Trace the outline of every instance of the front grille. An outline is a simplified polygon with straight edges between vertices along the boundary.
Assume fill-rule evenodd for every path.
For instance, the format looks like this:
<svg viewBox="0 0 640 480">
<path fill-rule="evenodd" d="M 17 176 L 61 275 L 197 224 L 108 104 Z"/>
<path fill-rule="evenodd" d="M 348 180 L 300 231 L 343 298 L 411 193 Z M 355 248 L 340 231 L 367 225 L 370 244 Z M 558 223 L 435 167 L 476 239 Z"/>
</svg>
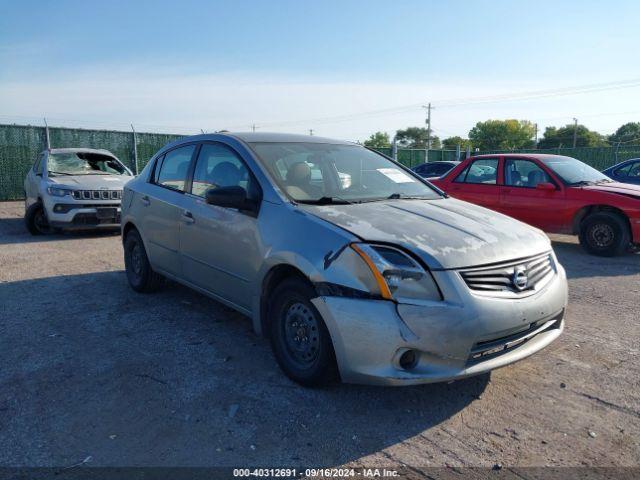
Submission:
<svg viewBox="0 0 640 480">
<path fill-rule="evenodd" d="M 525 326 L 517 332 L 496 338 L 480 341 L 474 344 L 467 361 L 467 367 L 507 353 L 531 340 L 535 337 L 545 332 L 560 328 L 564 315 L 564 310 L 563 310 L 551 318 L 543 319 Z"/>
<path fill-rule="evenodd" d="M 469 288 L 474 291 L 490 293 L 500 293 L 500 292 L 521 294 L 541 288 L 555 272 L 554 262 L 551 252 L 539 255 L 517 260 L 468 269 L 460 270 L 460 274 Z"/>
<path fill-rule="evenodd" d="M 122 200 L 122 190 L 75 190 L 73 193 L 73 198 L 81 200 Z"/>
</svg>

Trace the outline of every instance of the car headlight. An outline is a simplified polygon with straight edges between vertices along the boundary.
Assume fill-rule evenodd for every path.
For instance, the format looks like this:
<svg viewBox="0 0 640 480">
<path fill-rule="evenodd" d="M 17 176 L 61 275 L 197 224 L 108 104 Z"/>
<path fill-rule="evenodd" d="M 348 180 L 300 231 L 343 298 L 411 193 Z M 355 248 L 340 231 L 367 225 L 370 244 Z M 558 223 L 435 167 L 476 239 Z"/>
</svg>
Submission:
<svg viewBox="0 0 640 480">
<path fill-rule="evenodd" d="M 370 269 L 376 281 L 381 296 L 386 299 L 395 300 L 399 302 L 415 300 L 442 300 L 442 296 L 438 287 L 430 272 L 424 268 L 415 260 L 399 249 L 385 245 L 380 245 L 360 243 L 354 243 L 350 246 L 363 259 Z"/>
<path fill-rule="evenodd" d="M 63 197 L 67 195 L 71 195 L 73 191 L 69 189 L 52 186 L 51 186 L 47 188 L 47 191 L 50 195 L 59 197 Z"/>
</svg>

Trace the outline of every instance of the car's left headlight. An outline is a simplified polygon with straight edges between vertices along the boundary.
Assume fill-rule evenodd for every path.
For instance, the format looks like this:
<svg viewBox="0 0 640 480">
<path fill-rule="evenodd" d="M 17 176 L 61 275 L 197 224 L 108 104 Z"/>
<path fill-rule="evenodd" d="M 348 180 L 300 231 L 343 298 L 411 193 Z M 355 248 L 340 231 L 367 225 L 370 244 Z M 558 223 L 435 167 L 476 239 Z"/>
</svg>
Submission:
<svg viewBox="0 0 640 480">
<path fill-rule="evenodd" d="M 442 300 L 442 295 L 431 273 L 410 256 L 401 250 L 390 246 L 361 243 L 355 243 L 350 245 L 368 265 L 378 285 L 381 297 L 395 300 L 399 302 L 415 300 Z"/>
<path fill-rule="evenodd" d="M 48 193 L 53 196 L 62 197 L 73 194 L 71 189 L 57 187 L 55 186 L 51 186 L 47 188 Z"/>
</svg>

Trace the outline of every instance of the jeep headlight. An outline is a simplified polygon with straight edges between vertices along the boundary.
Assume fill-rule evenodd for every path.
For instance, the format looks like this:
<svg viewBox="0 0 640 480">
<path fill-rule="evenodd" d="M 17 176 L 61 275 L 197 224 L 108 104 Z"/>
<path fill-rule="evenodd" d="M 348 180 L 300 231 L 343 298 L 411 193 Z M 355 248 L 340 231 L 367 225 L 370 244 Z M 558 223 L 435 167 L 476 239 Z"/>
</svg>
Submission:
<svg viewBox="0 0 640 480">
<path fill-rule="evenodd" d="M 414 259 L 399 249 L 385 245 L 355 243 L 350 246 L 356 251 L 369 267 L 375 279 L 379 289 L 379 293 L 383 298 L 395 300 L 399 302 L 415 300 L 443 300 L 440 291 L 430 272 L 424 268 Z"/>
<path fill-rule="evenodd" d="M 71 195 L 72 194 L 72 190 L 55 186 L 48 186 L 47 191 L 50 195 L 58 197 L 63 197 L 67 195 Z"/>
</svg>

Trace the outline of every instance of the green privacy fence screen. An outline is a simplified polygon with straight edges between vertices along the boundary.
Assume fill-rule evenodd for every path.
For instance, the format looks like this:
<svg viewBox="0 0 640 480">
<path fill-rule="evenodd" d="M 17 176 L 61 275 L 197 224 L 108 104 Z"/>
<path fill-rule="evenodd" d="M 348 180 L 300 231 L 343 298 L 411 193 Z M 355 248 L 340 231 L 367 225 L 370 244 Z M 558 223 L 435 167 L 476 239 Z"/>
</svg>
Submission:
<svg viewBox="0 0 640 480">
<path fill-rule="evenodd" d="M 508 152 L 500 151 L 491 151 L 479 152 L 483 154 L 508 153 L 540 153 L 562 155 L 573 157 L 578 159 L 586 163 L 599 170 L 602 170 L 625 160 L 633 158 L 640 158 L 640 145 L 626 146 L 621 145 L 612 147 L 583 147 L 573 148 L 535 149 L 517 150 Z"/>
<path fill-rule="evenodd" d="M 22 125 L 0 125 L 0 200 L 19 200 L 24 198 L 23 183 L 26 173 L 33 163 L 38 153 L 46 148 L 46 127 Z M 48 127 L 51 148 L 74 147 L 82 147 L 108 149 L 135 172 L 136 168 L 134 160 L 134 132 L 80 129 L 59 127 Z M 627 159 L 640 157 L 640 146 L 619 146 L 598 148 L 568 148 L 537 150 L 519 150 L 509 153 L 546 153 L 573 156 L 600 170 Z M 137 170 L 141 170 L 157 150 L 167 143 L 179 139 L 181 135 L 153 133 L 135 133 L 135 150 L 137 154 Z M 425 162 L 425 149 L 397 149 L 397 160 L 408 167 L 413 167 Z M 457 152 L 453 150 L 429 150 L 429 161 L 457 160 Z M 392 147 L 376 149 L 385 155 L 392 156 Z M 481 153 L 502 153 L 495 151 L 473 152 L 474 155 Z M 466 155 L 463 149 L 461 157 Z"/>
<path fill-rule="evenodd" d="M 0 125 L 0 200 L 18 200 L 24 198 L 23 183 L 27 172 L 34 162 L 38 153 L 46 148 L 46 127 L 15 125 Z M 83 147 L 109 150 L 113 153 L 135 173 L 136 169 L 134 158 L 134 132 L 77 129 L 58 127 L 48 127 L 51 148 L 74 147 Z M 136 133 L 137 169 L 141 170 L 157 150 L 167 143 L 180 138 L 180 135 L 149 133 Z"/>
<path fill-rule="evenodd" d="M 531 149 L 508 151 L 486 151 L 472 152 L 472 155 L 507 153 L 539 153 L 563 155 L 574 157 L 592 166 L 598 170 L 602 170 L 617 163 L 633 158 L 640 158 L 640 145 L 632 146 L 602 147 L 592 148 L 588 147 L 545 149 Z M 397 160 L 405 166 L 412 167 L 424 163 L 425 149 L 397 149 Z M 453 161 L 458 160 L 456 150 L 429 150 L 429 161 Z M 392 147 L 386 147 L 375 149 L 388 156 L 392 155 Z M 460 154 L 461 159 L 466 158 L 466 153 L 463 149 Z"/>
</svg>

